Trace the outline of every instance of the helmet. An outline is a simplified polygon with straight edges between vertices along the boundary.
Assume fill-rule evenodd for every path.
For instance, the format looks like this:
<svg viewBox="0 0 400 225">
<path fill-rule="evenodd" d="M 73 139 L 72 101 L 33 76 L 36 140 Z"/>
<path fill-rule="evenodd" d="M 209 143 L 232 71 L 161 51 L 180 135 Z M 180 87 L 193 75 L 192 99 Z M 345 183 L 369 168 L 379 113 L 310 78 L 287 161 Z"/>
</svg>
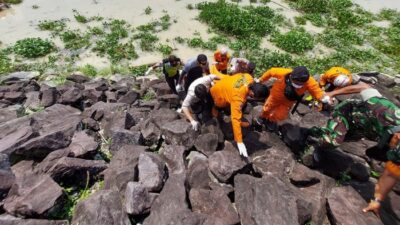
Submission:
<svg viewBox="0 0 400 225">
<path fill-rule="evenodd" d="M 299 66 L 294 68 L 290 76 L 293 81 L 303 82 L 307 82 L 310 76 L 309 73 L 308 69 L 304 66 Z"/>
<path fill-rule="evenodd" d="M 335 87 L 343 87 L 347 86 L 350 82 L 350 80 L 348 76 L 342 74 L 338 76 L 334 79 L 333 83 Z"/>
</svg>

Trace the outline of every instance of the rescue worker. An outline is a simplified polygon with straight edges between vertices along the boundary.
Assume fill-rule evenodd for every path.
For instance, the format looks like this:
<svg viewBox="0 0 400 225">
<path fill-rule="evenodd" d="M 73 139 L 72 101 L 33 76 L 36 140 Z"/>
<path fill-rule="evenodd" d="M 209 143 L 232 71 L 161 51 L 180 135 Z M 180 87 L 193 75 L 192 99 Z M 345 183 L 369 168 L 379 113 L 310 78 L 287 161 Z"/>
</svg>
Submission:
<svg viewBox="0 0 400 225">
<path fill-rule="evenodd" d="M 301 100 L 305 92 L 308 91 L 313 97 L 319 101 L 326 103 L 330 103 L 330 97 L 325 94 L 313 77 L 310 77 L 309 73 L 306 67 L 300 66 L 292 69 L 288 68 L 272 68 L 267 71 L 257 80 L 262 83 L 272 78 L 276 79 L 271 89 L 271 92 L 263 107 L 260 117 L 255 120 L 256 124 L 260 126 L 265 125 L 271 131 L 277 130 L 277 122 L 285 120 L 288 116 L 289 111 L 296 102 Z"/>
<path fill-rule="evenodd" d="M 221 48 L 221 49 L 214 52 L 214 57 L 216 69 L 223 74 L 227 74 L 228 65 L 228 61 L 229 63 L 231 57 L 226 48 Z"/>
<path fill-rule="evenodd" d="M 337 147 L 344 141 L 346 135 L 349 130 L 355 130 L 359 133 L 361 132 L 366 137 L 371 140 L 378 141 L 378 148 L 383 149 L 387 148 L 390 138 L 400 134 L 400 109 L 394 103 L 383 97 L 376 89 L 372 88 L 366 83 L 362 83 L 344 88 L 344 92 L 350 93 L 349 89 L 354 93 L 360 93 L 362 100 L 358 99 L 348 99 L 337 105 L 334 109 L 331 117 L 328 121 L 326 127 L 321 128 L 313 127 L 308 141 L 317 142 L 310 146 L 304 157 L 311 155 L 318 161 L 318 155 L 314 155 L 315 148 L 321 148 L 321 149 Z M 388 151 L 388 159 L 396 163 L 400 163 L 400 151 Z M 308 158 L 306 163 L 312 165 L 312 159 Z"/>
<path fill-rule="evenodd" d="M 174 55 L 171 55 L 167 58 L 162 60 L 162 62 L 156 63 L 149 68 L 146 72 L 145 74 L 146 76 L 153 70 L 158 67 L 162 67 L 163 73 L 166 81 L 170 88 L 174 94 L 177 94 L 176 85 L 178 83 L 179 75 L 179 70 L 182 66 L 183 64 L 181 60 Z"/>
<path fill-rule="evenodd" d="M 177 91 L 179 91 L 183 90 L 187 93 L 189 87 L 192 82 L 197 79 L 203 76 L 203 74 L 207 74 L 206 75 L 210 74 L 209 67 L 209 63 L 208 63 L 206 55 L 202 54 L 198 54 L 197 58 L 193 58 L 189 60 L 188 61 L 185 65 L 180 75 L 177 86 L 176 87 Z M 182 84 L 183 80 L 185 80 L 184 84 L 184 88 L 182 90 Z"/>
<path fill-rule="evenodd" d="M 213 84 L 213 80 L 218 80 L 221 78 L 216 75 L 211 74 L 206 76 L 196 79 L 190 86 L 187 94 L 182 104 L 182 110 L 187 118 L 190 122 L 193 129 L 197 131 L 200 127 L 200 123 L 193 117 L 192 112 L 196 114 L 202 113 L 202 118 L 203 122 L 207 122 L 211 117 L 211 112 L 213 104 L 211 96 L 209 93 L 210 88 Z"/>
<path fill-rule="evenodd" d="M 269 92 L 268 88 L 261 84 L 253 82 L 253 78 L 250 74 L 246 73 L 240 73 L 233 75 L 224 77 L 220 80 L 215 82 L 215 85 L 211 87 L 210 91 L 212 98 L 214 102 L 214 106 L 213 111 L 215 112 L 217 108 L 223 108 L 230 107 L 232 128 L 233 128 L 234 139 L 237 143 L 238 148 L 240 155 L 246 157 L 248 156 L 246 147 L 243 142 L 242 135 L 241 126 L 242 112 L 242 108 L 246 102 L 248 96 L 255 98 L 259 98 L 264 99 L 268 96 Z"/>
<path fill-rule="evenodd" d="M 342 67 L 332 67 L 327 71 L 319 77 L 319 84 L 322 89 L 323 87 L 325 91 L 329 92 L 338 88 L 342 88 L 351 85 L 357 84 L 360 80 L 359 76 L 355 75 L 352 75 L 350 71 Z"/>
</svg>

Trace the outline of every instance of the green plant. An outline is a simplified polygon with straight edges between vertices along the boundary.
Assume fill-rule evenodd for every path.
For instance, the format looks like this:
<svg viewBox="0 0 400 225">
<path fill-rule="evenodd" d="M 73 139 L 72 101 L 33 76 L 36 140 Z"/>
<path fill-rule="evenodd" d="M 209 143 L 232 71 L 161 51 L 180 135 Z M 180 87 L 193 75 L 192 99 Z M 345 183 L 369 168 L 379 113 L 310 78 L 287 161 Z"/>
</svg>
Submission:
<svg viewBox="0 0 400 225">
<path fill-rule="evenodd" d="M 347 171 L 343 172 L 341 172 L 339 178 L 336 182 L 336 186 L 340 186 L 347 182 L 351 180 L 351 176 L 349 175 Z"/>
<path fill-rule="evenodd" d="M 147 15 L 151 14 L 152 10 L 149 6 L 144 9 L 144 13 Z"/>
<path fill-rule="evenodd" d="M 43 21 L 39 21 L 39 22 L 38 26 L 40 30 L 45 30 L 52 31 L 57 33 L 62 31 L 65 29 L 66 25 L 65 21 L 63 20 L 45 20 Z"/>
<path fill-rule="evenodd" d="M 378 15 L 377 15 L 379 19 L 384 20 L 390 20 L 390 21 L 396 18 L 396 17 L 400 17 L 400 12 L 394 9 L 384 8 L 382 9 L 381 9 Z"/>
<path fill-rule="evenodd" d="M 4 0 L 5 3 L 14 4 L 18 4 L 22 2 L 24 0 Z"/>
<path fill-rule="evenodd" d="M 40 7 L 37 5 L 32 5 L 32 9 L 38 9 Z"/>
<path fill-rule="evenodd" d="M 99 132 L 98 132 L 101 138 L 101 146 L 99 150 L 99 152 L 102 157 L 106 162 L 110 162 L 112 158 L 112 155 L 109 149 L 111 145 L 112 141 L 112 139 L 110 138 L 106 138 L 103 134 L 104 130 L 103 130 Z"/>
<path fill-rule="evenodd" d="M 156 95 L 154 91 L 149 90 L 140 98 L 144 101 L 150 101 L 156 98 Z"/>
<path fill-rule="evenodd" d="M 340 29 L 326 29 L 325 31 L 320 38 L 321 42 L 328 47 L 335 48 L 342 48 L 347 46 L 358 45 L 362 45 L 364 41 L 362 35 L 355 30 L 353 29 L 347 29 L 344 28 Z"/>
<path fill-rule="evenodd" d="M 65 48 L 75 50 L 83 48 L 88 48 L 90 45 L 90 37 L 87 35 L 85 35 L 81 34 L 79 30 L 71 31 L 73 30 L 68 30 L 62 33 L 61 33 L 60 37 L 64 44 Z"/>
<path fill-rule="evenodd" d="M 13 50 L 15 54 L 23 56 L 27 58 L 35 58 L 47 55 L 55 49 L 54 45 L 51 41 L 47 40 L 43 40 L 40 38 L 25 38 L 27 39 L 18 40 L 14 46 L 13 45 Z"/>
<path fill-rule="evenodd" d="M 277 46 L 284 50 L 288 52 L 299 54 L 311 49 L 314 47 L 314 38 L 307 32 L 302 28 L 295 28 L 284 34 L 277 34 L 274 38 L 273 36 L 272 42 L 276 43 Z"/>
<path fill-rule="evenodd" d="M 45 108 L 42 106 L 40 106 L 36 108 L 29 108 L 31 107 L 25 108 L 24 116 L 25 115 L 30 115 L 40 112 L 44 111 Z"/>
<path fill-rule="evenodd" d="M 168 45 L 160 44 L 157 49 L 157 50 L 163 54 L 163 56 L 167 56 L 171 54 L 173 50 L 173 48 Z"/>
<path fill-rule="evenodd" d="M 175 37 L 174 40 L 180 44 L 183 44 L 185 41 L 185 39 L 181 37 Z"/>
<path fill-rule="evenodd" d="M 251 4 L 252 3 L 257 3 L 257 0 L 249 0 Z"/>
<path fill-rule="evenodd" d="M 193 5 L 191 4 L 189 4 L 185 7 L 190 10 L 194 9 Z"/>
<path fill-rule="evenodd" d="M 321 27 L 326 25 L 327 23 L 326 18 L 322 15 L 318 13 L 306 13 L 305 15 L 304 13 L 304 18 L 310 21 L 314 26 Z"/>
<path fill-rule="evenodd" d="M 307 13 L 324 13 L 328 12 L 329 4 L 329 0 L 296 0 L 294 4 L 295 8 L 299 10 L 300 11 Z"/>
<path fill-rule="evenodd" d="M 148 32 L 141 32 L 133 36 L 134 39 L 138 39 L 140 40 L 139 42 L 140 48 L 144 51 L 153 51 L 155 48 L 155 44 L 159 39 L 158 37 Z"/>
<path fill-rule="evenodd" d="M 94 77 L 97 75 L 97 69 L 93 66 L 89 64 L 87 64 L 84 66 L 79 68 L 79 71 L 83 73 L 83 74 L 87 76 Z"/>
<path fill-rule="evenodd" d="M 148 68 L 148 65 L 140 65 L 142 66 L 138 66 L 130 67 L 129 69 L 131 73 L 135 76 L 140 76 L 144 75 L 144 74 Z"/>
<path fill-rule="evenodd" d="M 78 11 L 74 9 L 73 11 L 74 15 L 74 19 L 75 18 L 77 22 L 81 23 L 85 23 L 89 22 L 89 19 L 84 16 L 78 12 Z"/>
<path fill-rule="evenodd" d="M 306 18 L 301 16 L 296 16 L 298 17 L 294 17 L 295 23 L 299 25 L 305 25 L 307 21 L 306 22 Z"/>
<path fill-rule="evenodd" d="M 11 60 L 6 53 L 2 50 L 0 52 L 0 75 L 8 73 L 12 71 L 12 65 Z"/>
<path fill-rule="evenodd" d="M 370 176 L 374 178 L 379 178 L 381 174 L 379 172 L 372 170 L 371 171 Z"/>
<path fill-rule="evenodd" d="M 88 31 L 90 35 L 94 35 L 99 36 L 106 34 L 105 33 L 102 28 L 98 27 L 90 27 Z"/>
</svg>

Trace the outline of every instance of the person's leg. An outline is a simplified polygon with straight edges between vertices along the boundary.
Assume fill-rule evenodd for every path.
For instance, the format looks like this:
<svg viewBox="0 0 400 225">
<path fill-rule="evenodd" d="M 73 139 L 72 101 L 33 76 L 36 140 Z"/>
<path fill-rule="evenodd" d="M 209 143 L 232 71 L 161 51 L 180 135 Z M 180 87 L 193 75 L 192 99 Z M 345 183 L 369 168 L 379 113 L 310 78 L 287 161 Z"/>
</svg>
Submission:
<svg viewBox="0 0 400 225">
<path fill-rule="evenodd" d="M 212 108 L 214 107 L 214 103 L 211 94 L 208 94 L 205 101 L 203 108 L 202 117 L 204 123 L 205 123 L 211 119 L 212 119 Z"/>
<path fill-rule="evenodd" d="M 174 94 L 177 94 L 175 83 L 175 79 L 176 81 L 175 77 L 170 77 L 166 74 L 163 75 L 165 75 L 165 79 L 168 85 Z"/>
</svg>

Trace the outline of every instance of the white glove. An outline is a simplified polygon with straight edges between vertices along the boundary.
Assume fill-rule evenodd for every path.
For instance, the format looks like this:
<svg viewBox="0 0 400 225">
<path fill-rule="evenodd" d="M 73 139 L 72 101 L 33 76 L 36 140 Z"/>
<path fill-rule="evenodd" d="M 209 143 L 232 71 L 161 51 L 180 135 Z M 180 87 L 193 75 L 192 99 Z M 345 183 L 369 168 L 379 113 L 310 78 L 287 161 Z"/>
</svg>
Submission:
<svg viewBox="0 0 400 225">
<path fill-rule="evenodd" d="M 192 127 L 193 130 L 197 131 L 199 129 L 200 125 L 200 123 L 198 121 L 194 120 L 193 120 L 189 123 L 191 123 Z"/>
<path fill-rule="evenodd" d="M 182 85 L 178 84 L 176 86 L 176 91 L 181 92 L 179 91 L 183 91 L 183 89 Z"/>
<path fill-rule="evenodd" d="M 245 156 L 243 157 L 248 157 L 246 146 L 245 147 L 244 143 L 237 143 L 237 144 L 239 151 L 240 155 Z"/>
<path fill-rule="evenodd" d="M 254 82 L 257 83 L 261 82 L 260 81 L 259 78 L 254 78 Z"/>
<path fill-rule="evenodd" d="M 145 76 L 149 75 L 149 73 L 154 69 L 151 67 L 145 72 Z"/>
<path fill-rule="evenodd" d="M 325 95 L 321 100 L 322 103 L 326 103 L 331 104 L 332 100 L 331 99 L 328 95 Z"/>
</svg>

